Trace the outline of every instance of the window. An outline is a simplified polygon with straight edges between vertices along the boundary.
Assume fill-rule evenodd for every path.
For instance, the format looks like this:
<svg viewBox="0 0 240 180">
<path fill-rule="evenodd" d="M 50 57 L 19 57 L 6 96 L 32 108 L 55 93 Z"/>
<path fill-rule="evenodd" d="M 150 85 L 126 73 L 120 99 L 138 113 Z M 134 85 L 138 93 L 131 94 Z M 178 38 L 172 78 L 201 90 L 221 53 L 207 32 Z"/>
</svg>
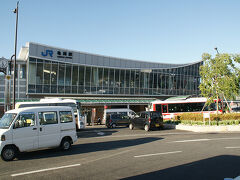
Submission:
<svg viewBox="0 0 240 180">
<path fill-rule="evenodd" d="M 5 113 L 4 115 L 0 120 L 0 128 L 3 129 L 1 128 L 6 129 L 10 127 L 8 126 L 10 126 L 12 122 L 15 118 L 17 114 L 13 113 Z"/>
<path fill-rule="evenodd" d="M 60 118 L 60 122 L 63 123 L 73 122 L 72 112 L 70 111 L 61 111 L 59 112 Z"/>
<path fill-rule="evenodd" d="M 35 124 L 35 114 L 30 112 L 26 113 L 22 113 L 18 116 L 15 124 L 15 128 L 20 128 L 34 126 Z"/>
<path fill-rule="evenodd" d="M 57 118 L 57 113 L 55 112 L 39 112 L 38 117 L 39 115 L 39 121 L 40 125 L 58 124 L 56 123 L 58 123 Z"/>
<path fill-rule="evenodd" d="M 163 113 L 167 113 L 167 105 L 162 105 Z"/>
<path fill-rule="evenodd" d="M 147 118 L 147 114 L 143 113 L 141 113 L 140 117 L 143 118 Z"/>
<path fill-rule="evenodd" d="M 120 115 L 127 116 L 127 112 L 119 112 Z"/>
</svg>

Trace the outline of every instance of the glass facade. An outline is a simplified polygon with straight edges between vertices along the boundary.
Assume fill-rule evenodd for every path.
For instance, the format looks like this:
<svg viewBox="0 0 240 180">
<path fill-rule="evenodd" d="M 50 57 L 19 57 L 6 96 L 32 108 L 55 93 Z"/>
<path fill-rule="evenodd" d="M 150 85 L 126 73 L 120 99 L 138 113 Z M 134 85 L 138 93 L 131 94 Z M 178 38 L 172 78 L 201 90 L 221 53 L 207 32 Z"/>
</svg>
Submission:
<svg viewBox="0 0 240 180">
<path fill-rule="evenodd" d="M 167 96 L 200 94 L 199 87 L 200 82 L 199 69 L 201 62 L 185 66 L 173 68 L 146 69 L 142 68 L 117 68 L 97 66 L 83 65 L 38 59 L 29 57 L 28 62 L 28 94 L 42 94 L 89 95 L 110 95 L 133 96 Z"/>
</svg>

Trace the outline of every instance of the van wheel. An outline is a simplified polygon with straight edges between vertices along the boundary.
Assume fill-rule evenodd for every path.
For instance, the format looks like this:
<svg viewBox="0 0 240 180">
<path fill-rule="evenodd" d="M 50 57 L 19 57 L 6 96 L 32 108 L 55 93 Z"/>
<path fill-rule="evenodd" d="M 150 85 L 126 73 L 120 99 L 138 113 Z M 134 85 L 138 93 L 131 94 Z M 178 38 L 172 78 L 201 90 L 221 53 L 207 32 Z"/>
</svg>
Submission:
<svg viewBox="0 0 240 180">
<path fill-rule="evenodd" d="M 129 124 L 129 129 L 132 130 L 134 129 L 134 127 L 132 123 Z"/>
<path fill-rule="evenodd" d="M 116 123 L 112 124 L 112 128 L 116 128 L 116 124 L 114 124 Z"/>
<path fill-rule="evenodd" d="M 145 131 L 149 131 L 149 125 L 146 124 L 144 127 L 144 129 Z"/>
<path fill-rule="evenodd" d="M 65 151 L 70 149 L 71 147 L 71 140 L 68 138 L 64 138 L 61 143 L 61 149 Z"/>
<path fill-rule="evenodd" d="M 11 160 L 15 159 L 16 155 L 17 152 L 15 147 L 13 146 L 8 146 L 4 147 L 1 153 L 1 158 L 5 161 L 13 161 Z"/>
</svg>

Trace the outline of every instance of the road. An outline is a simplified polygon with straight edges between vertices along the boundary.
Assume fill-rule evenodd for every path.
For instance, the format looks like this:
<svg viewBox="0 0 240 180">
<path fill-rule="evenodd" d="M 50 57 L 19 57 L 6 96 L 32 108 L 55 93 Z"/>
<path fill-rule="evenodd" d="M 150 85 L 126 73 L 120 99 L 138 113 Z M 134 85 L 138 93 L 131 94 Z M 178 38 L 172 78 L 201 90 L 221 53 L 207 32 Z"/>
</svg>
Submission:
<svg viewBox="0 0 240 180">
<path fill-rule="evenodd" d="M 132 130 L 125 128 L 107 129 L 102 126 L 96 126 L 96 128 L 88 128 L 78 133 L 79 138 L 70 151 L 64 152 L 54 149 L 48 149 L 26 153 L 22 153 L 19 158 L 11 162 L 5 162 L 0 159 L 0 179 L 42 179 L 40 180 L 49 179 L 100 179 L 104 180 L 109 179 L 147 179 L 176 180 L 180 179 L 189 180 L 218 180 L 226 178 L 234 178 L 240 175 L 240 133 L 195 133 L 187 131 L 173 130 L 150 131 L 146 132 L 140 129 Z"/>
</svg>

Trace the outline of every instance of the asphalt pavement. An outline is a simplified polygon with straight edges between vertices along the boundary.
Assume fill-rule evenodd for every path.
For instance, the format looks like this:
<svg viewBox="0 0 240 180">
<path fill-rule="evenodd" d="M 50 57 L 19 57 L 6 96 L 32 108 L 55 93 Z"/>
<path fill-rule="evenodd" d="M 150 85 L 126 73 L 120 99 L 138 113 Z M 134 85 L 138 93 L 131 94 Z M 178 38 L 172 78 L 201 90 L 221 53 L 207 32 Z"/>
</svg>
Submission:
<svg viewBox="0 0 240 180">
<path fill-rule="evenodd" d="M 0 179 L 52 179 L 105 179 L 138 179 L 187 180 L 217 180 L 227 178 L 235 178 L 240 175 L 240 133 L 194 133 L 189 131 L 171 130 L 157 130 L 146 132 L 140 129 L 131 130 L 126 127 L 122 127 L 113 129 L 109 129 L 102 125 L 95 125 L 97 126 L 87 128 L 78 132 L 78 141 L 73 145 L 71 150 L 64 152 L 57 149 L 47 149 L 25 153 L 21 153 L 17 160 L 10 162 L 5 162 L 0 159 Z"/>
</svg>

